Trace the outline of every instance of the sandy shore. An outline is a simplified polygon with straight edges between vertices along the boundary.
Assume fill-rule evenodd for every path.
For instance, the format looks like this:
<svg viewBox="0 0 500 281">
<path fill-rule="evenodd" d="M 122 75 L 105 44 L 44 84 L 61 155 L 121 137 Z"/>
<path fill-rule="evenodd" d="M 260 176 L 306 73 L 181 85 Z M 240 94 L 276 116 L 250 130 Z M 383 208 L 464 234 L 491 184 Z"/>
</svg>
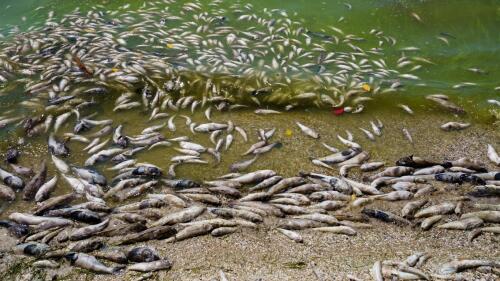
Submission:
<svg viewBox="0 0 500 281">
<path fill-rule="evenodd" d="M 371 220 L 372 229 L 360 229 L 357 236 L 351 237 L 307 231 L 300 231 L 304 238 L 303 245 L 293 242 L 273 229 L 277 220 L 270 218 L 257 229 L 242 229 L 237 233 L 221 238 L 204 236 L 170 244 L 160 241 L 150 241 L 144 244 L 154 247 L 165 257 L 173 262 L 173 268 L 169 271 L 154 273 L 150 280 L 219 280 L 219 270 L 223 271 L 230 280 L 347 280 L 346 274 L 352 274 L 364 280 L 370 280 L 368 273 L 373 263 L 380 260 L 401 260 L 418 251 L 426 253 L 432 257 L 422 269 L 432 273 L 438 265 L 454 259 L 500 259 L 500 237 L 489 234 L 482 235 L 473 242 L 468 241 L 467 232 L 434 229 L 424 232 L 418 227 L 402 226 Z M 291 176 L 302 170 L 332 173 L 311 165 L 307 157 L 327 154 L 319 142 L 303 137 L 293 125 L 293 121 L 300 120 L 319 131 L 323 142 L 339 146 L 335 135 L 348 127 L 356 134 L 356 138 L 371 155 L 371 160 L 382 160 L 392 163 L 402 156 L 413 154 L 436 160 L 447 160 L 466 156 L 487 162 L 485 145 L 490 142 L 498 147 L 500 140 L 499 132 L 493 125 L 477 124 L 466 130 L 458 132 L 443 132 L 438 129 L 439 125 L 450 118 L 443 116 L 433 116 L 425 122 L 412 122 L 408 117 L 388 116 L 379 116 L 385 124 L 384 135 L 374 143 L 367 140 L 355 126 L 367 126 L 369 117 L 351 120 L 346 118 L 332 119 L 330 115 L 292 114 L 286 116 L 282 115 L 271 118 L 245 114 L 228 116 L 248 129 L 278 126 L 276 138 L 284 144 L 283 148 L 264 156 L 251 169 L 270 168 L 285 176 Z M 34 259 L 11 255 L 10 250 L 17 241 L 9 236 L 4 229 L 0 229 L 0 280 L 7 280 L 67 280 L 136 280 L 141 274 L 127 272 L 117 276 L 96 275 L 87 271 L 71 268 L 65 260 L 61 268 L 56 270 L 34 269 L 29 266 Z M 427 198 L 434 203 L 453 200 L 471 190 L 472 186 L 464 185 L 460 187 L 437 185 L 438 191 Z M 225 168 L 215 168 L 214 174 L 223 174 L 228 164 L 249 145 L 242 145 L 236 141 L 235 150 L 223 163 Z M 399 213 L 405 202 L 375 203 L 371 207 Z M 493 275 L 470 273 L 463 273 L 464 280 L 494 280 Z M 409 144 L 403 137 L 400 129 L 404 126 L 410 130 L 415 140 L 414 144 Z M 295 130 L 291 137 L 284 136 L 283 131 L 289 127 Z M 499 197 L 480 201 L 499 204 Z M 465 201 L 465 212 L 474 201 Z M 5 216 L 16 208 L 10 208 L 1 215 Z M 186 177 L 190 171 L 182 169 L 181 174 Z M 196 177 L 201 178 L 203 172 L 197 171 Z M 359 178 L 360 173 L 354 173 L 352 177 Z M 489 163 L 488 169 L 496 169 Z M 450 216 L 448 221 L 458 217 Z"/>
</svg>

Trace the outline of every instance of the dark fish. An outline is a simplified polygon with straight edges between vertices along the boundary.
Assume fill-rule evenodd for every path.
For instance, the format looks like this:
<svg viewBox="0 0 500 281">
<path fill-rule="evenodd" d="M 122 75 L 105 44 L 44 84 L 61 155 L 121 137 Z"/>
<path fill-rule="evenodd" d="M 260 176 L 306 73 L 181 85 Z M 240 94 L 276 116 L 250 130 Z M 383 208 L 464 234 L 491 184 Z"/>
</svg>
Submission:
<svg viewBox="0 0 500 281">
<path fill-rule="evenodd" d="M 96 224 L 101 222 L 102 220 L 99 214 L 95 212 L 89 210 L 83 209 L 69 208 L 66 208 L 62 209 L 58 209 L 47 211 L 44 216 L 70 218 L 74 220 L 86 223 L 92 224 Z"/>
<path fill-rule="evenodd" d="M 440 181 L 450 183 L 455 183 L 459 184 L 463 183 L 463 181 L 461 177 L 462 173 L 440 173 L 435 175 L 435 179 L 438 181 Z"/>
<path fill-rule="evenodd" d="M 27 183 L 25 188 L 24 189 L 23 200 L 32 200 L 34 197 L 39 188 L 45 183 L 47 174 L 47 167 L 46 160 L 43 160 L 40 166 L 40 168 L 36 175 Z"/>
<path fill-rule="evenodd" d="M 157 169 L 159 168 L 148 166 L 139 166 L 132 171 L 132 175 L 141 176 L 154 177 L 152 178 L 160 177 L 162 174 L 161 170 Z"/>
<path fill-rule="evenodd" d="M 83 120 L 79 120 L 76 124 L 73 131 L 74 131 L 75 134 L 77 134 L 84 131 L 90 130 L 92 127 L 93 126 L 87 123 L 84 119 Z"/>
<path fill-rule="evenodd" d="M 49 99 L 48 101 L 48 105 L 55 105 L 63 103 L 76 97 L 70 95 L 70 96 L 66 96 L 58 97 L 53 99 Z"/>
<path fill-rule="evenodd" d="M 430 161 L 428 161 L 419 157 L 416 157 L 412 155 L 404 157 L 403 157 L 396 161 L 396 165 L 417 168 L 422 168 L 431 167 L 437 165 L 441 165 L 445 168 L 449 168 L 451 167 L 451 163 L 447 162 L 443 163 L 443 164 Z"/>
<path fill-rule="evenodd" d="M 333 41 L 334 38 L 332 36 L 319 32 L 307 31 L 306 33 L 311 36 L 314 37 L 316 37 L 322 40 L 329 41 Z"/>
<path fill-rule="evenodd" d="M 106 186 L 107 182 L 107 180 L 104 176 L 93 170 L 84 168 L 73 168 L 73 171 L 79 176 L 87 181 L 91 184 L 96 184 L 102 186 Z"/>
<path fill-rule="evenodd" d="M 457 38 L 453 35 L 447 32 L 440 32 L 440 35 L 448 37 L 454 39 L 455 39 Z"/>
<path fill-rule="evenodd" d="M 152 249 L 147 247 L 135 247 L 130 250 L 127 254 L 127 259 L 131 262 L 150 262 L 155 261 L 160 259 L 158 255 L 155 250 Z"/>
<path fill-rule="evenodd" d="M 6 185 L 13 188 L 17 190 L 23 189 L 25 185 L 22 179 L 16 176 L 6 172 L 0 169 L 0 175 Z"/>
<path fill-rule="evenodd" d="M 48 143 L 48 147 L 49 151 L 52 155 L 65 157 L 69 155 L 70 152 L 68 148 L 65 144 L 64 142 L 59 142 L 52 134 L 49 136 Z"/>
<path fill-rule="evenodd" d="M 18 157 L 20 156 L 20 152 L 16 149 L 14 148 L 9 148 L 6 153 L 5 158 L 6 156 L 6 161 L 7 163 L 16 164 L 17 162 Z"/>
<path fill-rule="evenodd" d="M 162 179 L 161 181 L 169 187 L 180 189 L 196 187 L 198 187 L 201 185 L 200 184 L 194 181 L 187 179 L 178 179 L 172 180 Z"/>
<path fill-rule="evenodd" d="M 361 213 L 364 214 L 370 217 L 372 217 L 385 222 L 394 223 L 400 225 L 409 225 L 410 223 L 409 221 L 399 216 L 386 211 L 375 209 L 364 208 Z"/>
<path fill-rule="evenodd" d="M 23 224 L 19 224 L 11 221 L 5 220 L 0 220 L 0 227 L 4 227 L 14 236 L 20 238 L 27 235 L 29 233 L 29 229 L 28 225 Z"/>
<path fill-rule="evenodd" d="M 122 236 L 117 239 L 116 244 L 120 245 L 131 244 L 150 240 L 157 239 L 157 240 L 164 239 L 174 236 L 177 232 L 176 229 L 170 226 L 158 226 L 156 227 L 152 227 L 138 233 L 128 234 Z"/>
<path fill-rule="evenodd" d="M 468 194 L 475 197 L 500 197 L 500 188 L 493 186 L 477 186 L 475 191 L 473 191 L 469 193 Z"/>
<path fill-rule="evenodd" d="M 34 242 L 30 242 L 21 244 L 15 246 L 14 251 L 19 254 L 23 254 L 26 255 L 39 257 L 46 253 L 50 249 L 48 245 L 46 244 Z"/>
</svg>

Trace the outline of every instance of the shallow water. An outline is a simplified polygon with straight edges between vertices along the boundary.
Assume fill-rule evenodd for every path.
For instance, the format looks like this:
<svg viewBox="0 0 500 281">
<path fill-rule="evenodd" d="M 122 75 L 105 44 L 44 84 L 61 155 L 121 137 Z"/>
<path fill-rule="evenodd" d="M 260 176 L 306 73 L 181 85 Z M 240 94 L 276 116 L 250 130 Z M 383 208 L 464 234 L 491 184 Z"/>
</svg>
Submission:
<svg viewBox="0 0 500 281">
<path fill-rule="evenodd" d="M 371 1 L 360 0 L 348 2 L 352 9 L 347 8 L 346 1 L 287 1 L 285 6 L 282 1 L 252 1 L 256 14 L 266 8 L 285 10 L 290 18 L 298 20 L 307 28 L 314 31 L 328 30 L 329 25 L 342 29 L 346 33 L 368 38 L 367 42 L 361 42 L 360 47 L 377 45 L 373 38 L 366 36 L 371 29 L 383 30 L 386 35 L 393 36 L 398 42 L 396 48 L 386 48 L 383 58 L 388 62 L 396 61 L 401 55 L 400 48 L 414 46 L 421 49 L 417 52 L 407 52 L 407 56 L 419 56 L 427 59 L 435 64 L 423 64 L 422 68 L 414 73 L 423 80 L 417 82 L 407 81 L 406 86 L 395 93 L 387 94 L 386 98 L 393 102 L 400 99 L 411 105 L 427 104 L 422 100 L 422 96 L 438 92 L 453 96 L 476 117 L 484 121 L 489 117 L 488 110 L 493 107 L 485 102 L 489 98 L 498 98 L 499 92 L 493 89 L 499 86 L 500 68 L 497 62 L 500 61 L 500 36 L 497 29 L 500 24 L 500 6 L 498 1 Z M 19 1 L 5 0 L 0 9 L 0 29 L 4 35 L 15 27 L 22 31 L 33 25 L 38 26 L 46 19 L 49 12 L 54 10 L 56 18 L 79 7 L 82 12 L 100 4 L 98 10 L 109 11 L 122 9 L 124 4 L 131 5 L 126 9 L 132 11 L 141 7 L 142 1 Z M 241 27 L 243 22 L 236 20 L 234 14 L 227 15 L 230 26 Z M 463 82 L 473 82 L 479 85 L 453 90 L 452 86 Z M 368 102 L 369 108 L 384 107 L 388 105 L 377 97 L 375 102 Z M 177 1 L 172 4 L 163 4 L 173 11 L 189 1 Z M 488 74 L 477 74 L 466 70 L 471 67 L 483 69 Z M 222 9 L 226 9 L 234 2 L 226 1 L 218 5 Z M 449 40 L 449 45 L 437 39 L 437 35 Z M 423 22 L 416 20 L 410 13 L 417 13 Z M 0 97 L 2 104 L 10 102 Z M 211 1 L 200 1 L 205 4 Z M 427 86 L 416 86 L 423 83 Z"/>
</svg>

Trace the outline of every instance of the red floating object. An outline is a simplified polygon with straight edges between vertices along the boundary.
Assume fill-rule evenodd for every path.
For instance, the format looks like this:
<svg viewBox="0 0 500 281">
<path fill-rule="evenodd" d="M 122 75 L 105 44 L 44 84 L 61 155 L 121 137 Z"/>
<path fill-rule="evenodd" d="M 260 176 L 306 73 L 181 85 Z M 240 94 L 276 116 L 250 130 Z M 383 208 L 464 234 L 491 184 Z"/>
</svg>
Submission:
<svg viewBox="0 0 500 281">
<path fill-rule="evenodd" d="M 332 112 L 337 116 L 339 116 L 343 114 L 345 112 L 343 107 L 339 107 L 341 108 L 333 108 Z"/>
</svg>

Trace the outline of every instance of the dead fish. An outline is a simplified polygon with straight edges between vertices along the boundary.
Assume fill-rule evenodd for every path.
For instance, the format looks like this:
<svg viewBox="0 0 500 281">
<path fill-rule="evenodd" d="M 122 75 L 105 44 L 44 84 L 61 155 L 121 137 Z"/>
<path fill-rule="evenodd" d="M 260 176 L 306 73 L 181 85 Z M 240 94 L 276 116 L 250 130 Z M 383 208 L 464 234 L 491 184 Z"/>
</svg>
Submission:
<svg viewBox="0 0 500 281">
<path fill-rule="evenodd" d="M 248 184 L 258 182 L 260 182 L 266 179 L 277 175 L 276 174 L 273 170 L 260 170 L 258 171 L 252 172 L 230 180 L 242 184 Z"/>
<path fill-rule="evenodd" d="M 15 191 L 11 188 L 11 187 L 0 184 L 0 200 L 10 201 L 14 201 L 16 197 Z"/>
<path fill-rule="evenodd" d="M 98 251 L 94 251 L 93 254 L 96 258 L 99 258 L 111 261 L 115 263 L 124 264 L 128 263 L 128 260 L 126 255 L 120 250 L 109 249 L 105 249 L 105 250 Z"/>
<path fill-rule="evenodd" d="M 257 160 L 258 156 L 259 155 L 255 155 L 254 157 L 248 160 L 246 160 L 238 162 L 231 164 L 230 169 L 231 172 L 240 172 L 245 170 L 249 167 Z"/>
<path fill-rule="evenodd" d="M 440 266 L 437 271 L 438 274 L 444 275 L 448 275 L 456 273 L 467 269 L 476 268 L 482 266 L 496 267 L 500 267 L 500 262 L 496 261 L 486 260 L 456 260 L 440 265 Z"/>
<path fill-rule="evenodd" d="M 374 141 L 375 141 L 375 138 L 373 134 L 369 131 L 363 128 L 359 127 L 359 128 L 366 136 L 369 140 Z"/>
<path fill-rule="evenodd" d="M 475 212 L 472 212 L 461 215 L 461 219 L 472 218 L 474 217 L 482 219 L 484 222 L 491 223 L 500 223 L 500 211 L 479 211 Z"/>
<path fill-rule="evenodd" d="M 229 227 L 219 227 L 212 230 L 210 234 L 215 237 L 219 237 L 234 233 L 235 232 L 238 230 L 238 227 L 231 227 L 227 226 Z"/>
<path fill-rule="evenodd" d="M 281 147 L 282 145 L 282 143 L 278 142 L 276 142 L 256 149 L 251 152 L 255 155 L 263 154 L 268 152 L 272 150 L 273 148 L 277 147 Z"/>
<path fill-rule="evenodd" d="M 413 173 L 414 176 L 421 175 L 431 175 L 441 173 L 445 171 L 445 169 L 444 167 L 440 165 L 436 165 L 431 167 L 425 168 L 418 170 Z"/>
<path fill-rule="evenodd" d="M 452 166 L 451 163 L 446 163 L 440 164 L 432 161 L 428 161 L 422 158 L 412 155 L 408 156 L 403 157 L 396 161 L 396 165 L 401 166 L 405 166 L 415 168 L 425 168 L 440 165 L 444 167 L 445 168 L 449 168 Z"/>
<path fill-rule="evenodd" d="M 449 229 L 458 230 L 468 230 L 480 227 L 483 223 L 483 220 L 477 217 L 470 217 L 468 218 L 463 219 L 456 221 L 454 221 L 439 225 L 437 228 Z"/>
<path fill-rule="evenodd" d="M 282 180 L 282 177 L 280 176 L 272 176 L 263 180 L 259 183 L 253 187 L 250 188 L 249 191 L 252 192 L 268 188 L 273 185 Z"/>
<path fill-rule="evenodd" d="M 356 165 L 359 165 L 366 161 L 370 158 L 370 154 L 368 152 L 364 151 L 363 151 L 351 158 L 339 163 L 337 163 L 337 166 Z"/>
<path fill-rule="evenodd" d="M 169 242 L 180 241 L 191 238 L 208 234 L 209 233 L 213 230 L 214 226 L 212 224 L 208 223 L 199 223 L 201 224 L 196 224 L 188 226 L 185 228 L 181 230 L 174 236 L 166 240 L 165 242 Z"/>
<path fill-rule="evenodd" d="M 465 110 L 451 102 L 447 96 L 443 95 L 430 95 L 425 98 L 427 99 L 435 102 L 442 107 L 454 113 L 459 114 L 465 114 Z"/>
<path fill-rule="evenodd" d="M 398 191 L 394 191 L 384 194 L 375 196 L 377 200 L 391 201 L 408 200 L 412 198 L 413 197 L 413 193 L 405 190 L 396 190 Z"/>
<path fill-rule="evenodd" d="M 330 226 L 326 227 L 317 227 L 310 229 L 314 231 L 333 233 L 336 234 L 342 234 L 350 236 L 354 236 L 357 235 L 357 231 L 354 229 L 348 226 Z"/>
<path fill-rule="evenodd" d="M 159 255 L 158 254 L 154 249 L 147 247 L 134 247 L 127 252 L 126 256 L 128 260 L 128 261 L 136 263 L 145 262 L 150 262 L 155 261 L 160 259 Z"/>
<path fill-rule="evenodd" d="M 279 225 L 279 229 L 280 228 L 288 230 L 300 230 L 317 227 L 321 227 L 325 225 L 324 224 L 320 222 L 310 220 L 306 219 L 287 219 L 283 221 L 280 221 Z"/>
<path fill-rule="evenodd" d="M 420 259 L 421 258 L 426 254 L 422 252 L 417 252 L 407 257 L 407 259 L 405 261 L 406 264 L 411 267 L 415 267 L 415 266 Z"/>
<path fill-rule="evenodd" d="M 361 165 L 360 168 L 363 172 L 367 172 L 376 170 L 384 166 L 385 164 L 385 162 L 373 162 L 369 163 L 366 163 Z"/>
<path fill-rule="evenodd" d="M 380 121 L 381 120 L 377 120 L 379 121 L 379 125 L 375 124 L 373 121 L 370 121 L 371 127 L 372 127 L 372 131 L 373 131 L 375 135 L 380 136 L 382 135 L 382 131 L 381 130 L 383 126 L 382 125 Z"/>
<path fill-rule="evenodd" d="M 35 215 L 39 215 L 44 213 L 44 212 L 61 205 L 67 204 L 71 202 L 78 197 L 77 195 L 73 193 L 68 193 L 70 194 L 65 194 L 58 196 L 50 198 L 39 203 L 37 207 L 33 210 L 33 214 Z"/>
<path fill-rule="evenodd" d="M 399 166 L 395 166 L 393 167 L 389 167 L 387 168 L 383 171 L 367 178 L 370 182 L 378 178 L 387 177 L 399 177 L 413 173 L 415 169 L 411 167 Z"/>
<path fill-rule="evenodd" d="M 172 227 L 167 225 L 168 226 L 162 226 L 150 227 L 142 231 L 136 233 L 128 234 L 119 237 L 114 241 L 110 241 L 111 244 L 115 244 L 119 245 L 130 244 L 156 239 L 166 239 L 172 237 L 177 233 L 176 229 Z"/>
<path fill-rule="evenodd" d="M 428 230 L 436 223 L 440 221 L 443 217 L 443 215 L 433 215 L 435 216 L 431 216 L 423 220 L 421 224 L 421 228 L 424 230 Z"/>
<path fill-rule="evenodd" d="M 173 225 L 179 223 L 187 222 L 192 220 L 202 214 L 206 209 L 207 208 L 203 206 L 199 206 L 195 205 L 186 209 L 184 209 L 178 212 L 168 214 L 162 218 L 151 224 L 151 226 L 169 225 Z"/>
<path fill-rule="evenodd" d="M 447 122 L 449 123 L 442 124 L 440 128 L 445 131 L 453 131 L 462 130 L 466 128 L 470 127 L 471 124 L 469 123 L 451 122 Z"/>
<path fill-rule="evenodd" d="M 263 220 L 263 219 L 259 214 L 251 212 L 251 211 L 242 210 L 230 208 L 209 208 L 209 211 L 214 214 L 218 216 L 220 216 L 227 219 L 237 217 L 256 223 L 264 221 Z"/>
<path fill-rule="evenodd" d="M 172 265 L 168 260 L 162 259 L 164 260 L 159 260 L 150 262 L 146 262 L 138 263 L 131 265 L 127 267 L 127 270 L 133 271 L 146 272 L 151 272 L 170 269 Z"/>
<path fill-rule="evenodd" d="M 93 272 L 109 274 L 117 274 L 120 269 L 120 267 L 111 268 L 106 266 L 100 262 L 93 256 L 82 253 L 70 253 L 65 256 L 71 263 L 71 264 L 81 268 L 89 270 Z"/>
<path fill-rule="evenodd" d="M 25 167 L 19 165 L 13 164 L 8 165 L 11 167 L 14 172 L 15 173 L 22 176 L 29 177 L 33 176 L 33 171 L 31 168 Z"/>
<path fill-rule="evenodd" d="M 40 202 L 50 197 L 50 195 L 54 190 L 56 186 L 58 178 L 59 177 L 55 176 L 54 177 L 42 185 L 36 193 L 34 198 L 36 202 Z"/>
<path fill-rule="evenodd" d="M 257 109 L 253 112 L 256 114 L 263 115 L 278 114 L 281 114 L 281 112 L 279 111 L 267 109 Z"/>
<path fill-rule="evenodd" d="M 410 143 L 413 143 L 413 139 L 409 131 L 407 130 L 409 129 L 403 128 L 402 131 L 404 135 Z"/>
<path fill-rule="evenodd" d="M 24 189 L 23 200 L 32 200 L 41 186 L 45 183 L 47 174 L 47 169 L 46 160 L 43 160 L 37 173 L 26 185 Z"/>
<path fill-rule="evenodd" d="M 109 223 L 110 219 L 107 219 L 96 225 L 91 225 L 84 227 L 75 229 L 69 236 L 69 239 L 74 241 L 79 240 L 81 240 L 89 237 L 96 233 L 101 231 L 105 229 Z"/>
<path fill-rule="evenodd" d="M 357 164 L 349 164 L 345 165 L 342 165 L 340 169 L 339 168 L 339 172 L 340 176 L 345 177 L 349 176 L 348 175 L 348 170 L 355 167 L 359 167 L 359 165 Z"/>
<path fill-rule="evenodd" d="M 52 155 L 65 157 L 69 155 L 69 150 L 65 143 L 57 141 L 53 134 L 50 134 L 49 137 L 48 141 L 48 145 L 49 151 Z"/>
<path fill-rule="evenodd" d="M 326 144 L 327 143 L 322 143 L 323 146 L 330 151 L 330 152 L 335 153 L 339 152 L 339 150 L 333 147 Z"/>
<path fill-rule="evenodd" d="M 39 260 L 32 263 L 32 265 L 36 268 L 47 268 L 54 269 L 59 267 L 59 263 L 55 262 L 57 261 L 49 260 Z"/>
<path fill-rule="evenodd" d="M 492 145 L 488 144 L 487 147 L 487 155 L 491 162 L 493 162 L 495 165 L 500 166 L 500 158 L 498 154 Z"/>
<path fill-rule="evenodd" d="M 68 164 L 59 158 L 53 155 L 51 157 L 54 164 L 58 171 L 64 174 L 66 174 L 70 172 L 70 168 Z"/>
<path fill-rule="evenodd" d="M 372 217 L 380 220 L 385 222 L 394 223 L 398 225 L 409 225 L 410 223 L 409 221 L 392 213 L 385 211 L 375 209 L 363 208 L 362 213 L 370 217 Z"/>
<path fill-rule="evenodd" d="M 408 106 L 403 104 L 398 104 L 398 107 L 402 108 L 404 111 L 412 115 L 414 114 L 413 110 Z"/>
<path fill-rule="evenodd" d="M 350 149 L 339 152 L 323 157 L 316 159 L 324 163 L 329 164 L 336 164 L 344 162 L 352 158 L 357 155 L 361 152 L 359 149 Z"/>
<path fill-rule="evenodd" d="M 318 139 L 319 138 L 319 134 L 314 130 L 304 125 L 299 122 L 296 122 L 297 125 L 303 133 L 310 137 L 314 139 Z"/>
<path fill-rule="evenodd" d="M 29 243 L 24 243 L 16 245 L 14 248 L 14 252 L 18 254 L 22 254 L 32 256 L 39 257 L 43 255 L 48 252 L 50 248 L 47 244 L 35 242 L 27 242 Z"/>
<path fill-rule="evenodd" d="M 292 177 L 288 178 L 285 178 L 280 181 L 269 188 L 268 192 L 270 195 L 279 193 L 291 187 L 297 186 L 305 183 L 305 180 L 301 177 Z"/>
<path fill-rule="evenodd" d="M 488 171 L 484 168 L 484 164 L 479 161 L 472 159 L 466 158 L 468 157 L 464 157 L 457 160 L 451 161 L 451 166 L 456 166 L 474 170 L 478 172 L 484 173 Z"/>
<path fill-rule="evenodd" d="M 428 200 L 415 200 L 417 201 L 412 201 L 407 203 L 402 209 L 401 213 L 402 217 L 407 218 L 412 218 L 415 213 L 426 204 L 427 204 Z"/>
<path fill-rule="evenodd" d="M 370 271 L 370 272 L 372 276 L 375 281 L 384 281 L 384 279 L 382 273 L 382 264 L 380 261 L 376 261 L 372 267 Z"/>
<path fill-rule="evenodd" d="M 5 161 L 8 163 L 12 164 L 16 164 L 20 155 L 20 153 L 18 149 L 12 148 L 10 148 L 6 151 L 5 156 Z"/>
<path fill-rule="evenodd" d="M 453 212 L 456 206 L 454 203 L 447 202 L 431 206 L 421 210 L 416 213 L 415 216 L 417 218 L 423 218 L 438 215 L 443 215 L 448 214 Z"/>
</svg>

